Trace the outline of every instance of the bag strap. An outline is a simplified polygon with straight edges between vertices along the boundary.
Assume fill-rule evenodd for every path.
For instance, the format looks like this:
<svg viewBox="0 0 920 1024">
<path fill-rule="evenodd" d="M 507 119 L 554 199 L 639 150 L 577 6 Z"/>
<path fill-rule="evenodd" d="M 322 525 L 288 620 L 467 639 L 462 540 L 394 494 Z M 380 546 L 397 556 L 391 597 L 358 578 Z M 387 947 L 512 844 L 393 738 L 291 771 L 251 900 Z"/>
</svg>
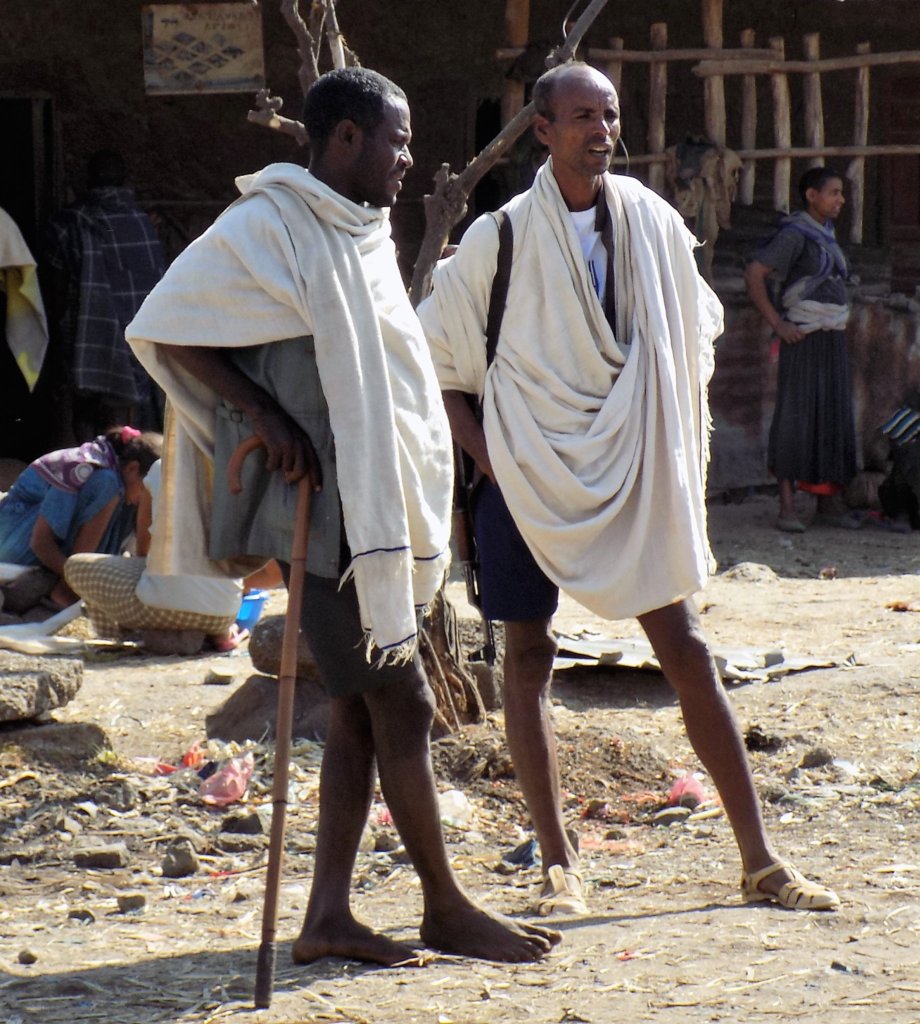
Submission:
<svg viewBox="0 0 920 1024">
<path fill-rule="evenodd" d="M 503 209 L 492 215 L 498 226 L 499 236 L 496 269 L 492 284 L 486 326 L 486 349 L 487 369 L 494 359 L 505 310 L 513 260 L 513 228 L 508 215 Z"/>
</svg>

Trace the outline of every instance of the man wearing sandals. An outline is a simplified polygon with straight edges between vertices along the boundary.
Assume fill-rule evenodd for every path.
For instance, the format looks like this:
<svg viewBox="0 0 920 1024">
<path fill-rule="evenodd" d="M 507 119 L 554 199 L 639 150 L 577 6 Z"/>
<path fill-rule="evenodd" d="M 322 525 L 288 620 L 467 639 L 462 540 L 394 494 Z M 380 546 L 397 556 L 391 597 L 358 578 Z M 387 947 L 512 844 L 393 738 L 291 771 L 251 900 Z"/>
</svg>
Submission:
<svg viewBox="0 0 920 1024">
<path fill-rule="evenodd" d="M 330 696 L 330 721 L 323 758 L 315 867 L 306 917 L 292 954 L 298 964 L 333 955 L 389 965 L 417 960 L 413 944 L 392 939 L 355 920 L 350 909 L 350 880 L 374 790 L 375 767 L 391 814 L 420 879 L 425 905 L 420 937 L 427 946 L 453 953 L 516 963 L 540 959 L 560 940 L 559 933 L 490 913 L 474 904 L 458 886 L 444 848 L 429 746 L 434 701 L 417 654 L 418 614 L 440 587 L 447 566 L 452 481 L 449 430 L 427 346 L 398 271 L 388 216 L 409 167 L 410 113 L 402 90 L 368 69 L 350 68 L 321 76 L 306 97 L 304 119 L 311 141 L 310 168 L 278 163 L 239 183 L 244 195 L 177 259 L 129 329 L 136 352 L 167 392 L 175 416 L 168 421 L 162 498 L 170 531 L 156 531 L 150 557 L 154 572 L 184 571 L 205 552 L 242 576 L 236 555 L 290 558 L 297 481 L 307 474 L 313 490 L 302 630 Z M 243 438 L 256 433 L 268 451 L 264 469 L 249 458 L 243 472 L 243 494 L 231 499 L 225 478 L 229 456 Z"/>
<path fill-rule="evenodd" d="M 485 332 L 498 261 L 499 231 L 491 214 L 471 225 L 454 256 L 438 265 L 432 294 L 420 308 L 455 439 L 474 460 L 483 477 L 473 498 L 484 615 L 505 621 L 504 700 L 507 736 L 515 768 L 541 847 L 545 878 L 537 908 L 542 915 L 586 912 L 578 856 L 564 828 L 549 697 L 555 644 L 550 624 L 560 588 L 604 618 L 638 617 L 678 698 L 691 744 L 717 787 L 742 855 L 744 897 L 817 910 L 840 905 L 834 892 L 803 877 L 778 857 L 767 835 L 740 733 L 690 597 L 703 586 L 712 564 L 706 529 L 705 485 L 709 424 L 706 390 L 713 364 L 713 340 L 722 330 L 722 306 L 697 272 L 693 239 L 674 209 L 637 181 L 608 173 L 619 131 L 619 104 L 609 80 L 586 64 L 572 63 L 547 72 L 534 86 L 534 131 L 551 155 L 530 189 L 503 208 L 513 230 L 513 248 L 507 298 L 493 361 L 487 366 Z M 482 423 L 467 399 L 481 397 Z"/>
</svg>

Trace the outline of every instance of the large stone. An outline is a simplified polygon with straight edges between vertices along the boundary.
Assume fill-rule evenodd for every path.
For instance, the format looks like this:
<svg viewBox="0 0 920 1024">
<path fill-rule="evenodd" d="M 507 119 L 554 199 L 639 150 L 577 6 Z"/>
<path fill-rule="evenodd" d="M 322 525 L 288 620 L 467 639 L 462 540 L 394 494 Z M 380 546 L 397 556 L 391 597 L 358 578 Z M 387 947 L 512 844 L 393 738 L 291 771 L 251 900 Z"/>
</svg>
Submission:
<svg viewBox="0 0 920 1024">
<path fill-rule="evenodd" d="M 280 672 L 282 646 L 284 630 L 285 615 L 272 615 L 261 618 L 254 628 L 249 643 L 249 654 L 255 669 L 264 674 L 278 676 Z M 299 638 L 296 674 L 297 678 L 319 683 L 319 675 L 316 663 L 302 634 Z"/>
<path fill-rule="evenodd" d="M 278 679 L 254 674 L 243 684 L 218 708 L 206 717 L 206 730 L 208 737 L 231 741 L 258 740 L 265 736 L 274 739 L 276 730 Z M 298 678 L 295 684 L 292 736 L 323 741 L 328 730 L 328 698 L 320 683 Z"/>
<path fill-rule="evenodd" d="M 0 748 L 9 745 L 21 749 L 29 758 L 60 766 L 80 765 L 95 760 L 101 750 L 111 749 L 111 742 L 103 729 L 94 723 L 67 723 L 52 722 L 39 726 L 25 724 L 18 726 L 5 726 L 0 733 Z"/>
<path fill-rule="evenodd" d="M 161 864 L 163 876 L 167 878 L 180 878 L 195 874 L 199 867 L 199 861 L 195 850 L 191 842 L 186 839 L 180 839 L 170 843 L 166 850 Z"/>
<path fill-rule="evenodd" d="M 130 855 L 124 842 L 108 843 L 98 842 L 94 844 L 88 843 L 74 851 L 74 863 L 77 868 L 98 869 L 112 869 L 126 867 L 130 860 Z"/>
<path fill-rule="evenodd" d="M 83 675 L 83 664 L 81 660 L 56 656 L 30 656 L 7 651 L 0 651 L 0 721 L 12 721 L 33 719 L 65 704 L 72 700 L 82 685 Z"/>
</svg>

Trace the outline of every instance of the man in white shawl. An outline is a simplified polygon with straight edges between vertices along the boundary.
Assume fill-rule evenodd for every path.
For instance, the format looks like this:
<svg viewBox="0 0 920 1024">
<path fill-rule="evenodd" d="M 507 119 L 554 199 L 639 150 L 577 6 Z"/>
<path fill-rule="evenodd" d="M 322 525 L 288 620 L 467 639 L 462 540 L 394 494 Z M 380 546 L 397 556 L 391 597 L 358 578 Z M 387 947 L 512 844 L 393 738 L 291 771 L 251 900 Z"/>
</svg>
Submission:
<svg viewBox="0 0 920 1024">
<path fill-rule="evenodd" d="M 673 208 L 637 181 L 607 173 L 619 133 L 619 103 L 610 81 L 589 66 L 572 62 L 545 73 L 534 86 L 535 134 L 551 154 L 529 190 L 503 208 L 513 232 L 513 254 L 505 309 L 493 361 L 487 365 L 485 336 L 499 247 L 496 218 L 488 214 L 471 225 L 454 256 L 438 265 L 431 296 L 419 307 L 455 439 L 474 461 L 482 477 L 472 498 L 484 616 L 505 622 L 504 701 L 507 736 L 517 775 L 541 846 L 544 882 L 536 909 L 542 914 L 587 912 L 577 854 L 564 828 L 549 696 L 555 645 L 551 625 L 560 587 L 600 616 L 639 618 L 667 678 L 677 692 L 689 738 L 718 789 L 742 854 L 744 897 L 815 909 L 832 909 L 840 903 L 832 891 L 809 881 L 775 855 L 765 829 L 740 733 L 690 598 L 705 582 L 712 561 L 706 530 L 705 483 L 709 428 L 707 386 L 713 367 L 713 340 L 722 330 L 722 307 L 696 270 L 692 237 Z M 482 423 L 467 399 L 481 397 Z"/>
<path fill-rule="evenodd" d="M 402 90 L 375 72 L 354 67 L 321 76 L 307 95 L 303 119 L 311 139 L 310 167 L 274 164 L 240 184 L 244 195 L 177 259 L 129 327 L 133 349 L 171 399 L 160 498 L 166 527 L 153 535 L 144 601 L 157 604 L 158 585 L 177 573 L 207 578 L 223 570 L 238 574 L 250 568 L 236 556 L 290 559 L 296 481 L 308 474 L 314 491 L 302 629 L 330 696 L 330 721 L 323 760 L 315 869 L 306 917 L 292 954 L 298 964 L 335 955 L 390 965 L 416 959 L 412 947 L 373 931 L 352 916 L 349 883 L 373 792 L 375 763 L 389 809 L 420 878 L 425 904 L 420 938 L 429 946 L 454 953 L 506 961 L 538 960 L 560 939 L 558 933 L 491 914 L 470 902 L 451 872 L 443 841 L 429 746 L 434 700 L 417 655 L 418 616 L 440 587 L 449 561 L 451 462 L 449 429 L 428 348 L 399 276 L 388 215 L 410 165 L 410 114 Z M 231 498 L 225 482 L 226 461 L 241 439 L 254 433 L 264 442 L 268 458 L 246 460 L 242 496 Z"/>
</svg>

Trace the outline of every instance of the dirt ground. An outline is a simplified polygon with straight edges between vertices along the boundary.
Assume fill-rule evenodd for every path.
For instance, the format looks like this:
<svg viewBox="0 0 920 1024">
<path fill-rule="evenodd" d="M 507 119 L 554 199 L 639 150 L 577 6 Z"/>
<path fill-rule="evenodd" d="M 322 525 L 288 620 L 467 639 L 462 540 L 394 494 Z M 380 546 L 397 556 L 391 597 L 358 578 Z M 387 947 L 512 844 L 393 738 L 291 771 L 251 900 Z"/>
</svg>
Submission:
<svg viewBox="0 0 920 1024">
<path fill-rule="evenodd" d="M 838 914 L 808 915 L 740 901 L 738 854 L 724 816 L 664 827 L 649 824 L 675 775 L 698 770 L 671 693 L 659 675 L 650 672 L 574 669 L 557 673 L 554 691 L 568 814 L 580 838 L 591 916 L 558 922 L 565 940 L 544 963 L 516 967 L 438 956 L 424 969 L 383 970 L 332 959 L 295 969 L 288 954 L 305 906 L 315 828 L 318 744 L 296 743 L 280 913 L 276 991 L 270 1011 L 252 1010 L 254 963 L 260 936 L 266 839 L 220 831 L 231 809 L 210 810 L 175 778 L 149 775 L 153 758 L 174 762 L 204 734 L 204 716 L 252 671 L 246 653 L 185 659 L 136 656 L 88 662 L 83 689 L 55 720 L 100 728 L 114 750 L 88 763 L 68 759 L 67 744 L 21 747 L 22 728 L 0 735 L 0 1024 L 207 1022 L 445 1024 L 584 1022 L 920 1022 L 920 586 L 920 535 L 816 528 L 799 537 L 775 532 L 773 499 L 756 496 L 711 508 L 711 536 L 721 570 L 697 600 L 714 643 L 751 646 L 836 662 L 836 666 L 730 688 L 776 846 L 804 871 L 836 888 L 844 904 Z M 473 814 L 463 828 L 446 828 L 452 862 L 464 885 L 486 905 L 514 915 L 526 915 L 538 888 L 539 868 L 500 868 L 501 857 L 528 838 L 527 820 L 504 747 L 499 710 L 488 721 L 435 744 L 440 789 L 463 789 Z M 356 872 L 355 906 L 363 917 L 396 938 L 413 941 L 420 916 L 420 891 L 379 801 Z M 127 866 L 109 869 L 76 868 L 73 849 L 90 839 L 125 843 Z M 178 835 L 188 836 L 200 854 L 197 874 L 172 880 L 161 875 L 164 849 Z M 564 601 L 556 627 L 632 637 L 636 622 L 604 623 Z M 248 807 L 267 802 L 265 748 L 258 748 Z M 230 688 L 203 684 L 214 665 L 235 672 Z M 143 896 L 143 908 L 124 912 L 117 899 Z M 81 743 L 104 745 L 101 732 L 84 732 Z M 892 602 L 915 603 L 916 611 L 894 611 Z"/>
</svg>

